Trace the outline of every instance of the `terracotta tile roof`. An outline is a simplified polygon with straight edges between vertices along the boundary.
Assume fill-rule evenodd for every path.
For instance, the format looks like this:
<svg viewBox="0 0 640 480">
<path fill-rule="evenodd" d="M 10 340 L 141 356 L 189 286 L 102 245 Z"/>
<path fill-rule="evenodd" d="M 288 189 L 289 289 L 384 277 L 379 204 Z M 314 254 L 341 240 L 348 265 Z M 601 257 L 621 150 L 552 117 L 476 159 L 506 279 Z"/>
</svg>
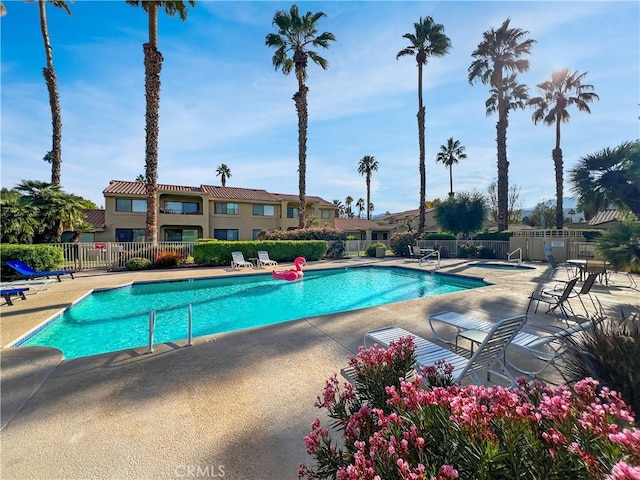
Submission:
<svg viewBox="0 0 640 480">
<path fill-rule="evenodd" d="M 206 194 L 213 199 L 230 199 L 250 201 L 258 201 L 276 203 L 283 201 L 287 201 L 298 202 L 298 195 L 271 193 L 265 190 L 205 185 L 199 187 L 191 186 L 181 186 L 162 184 L 158 184 L 158 191 L 161 193 L 171 192 L 180 193 L 202 193 Z M 116 195 L 127 195 L 146 196 L 146 186 L 145 182 L 129 181 L 111 180 L 108 187 L 103 192 L 103 194 Z M 323 207 L 335 207 L 334 204 L 316 196 L 307 196 L 307 201 Z"/>
<path fill-rule="evenodd" d="M 93 227 L 94 231 L 104 231 L 106 223 L 105 222 L 105 210 L 84 210 L 85 217 L 84 219 L 87 223 Z"/>
<path fill-rule="evenodd" d="M 346 231 L 357 231 L 374 230 L 378 231 L 385 230 L 391 230 L 395 227 L 388 225 L 380 225 L 375 222 L 371 220 L 363 219 L 335 218 L 335 224 L 336 228 Z"/>
<path fill-rule="evenodd" d="M 227 187 L 203 185 L 202 190 L 210 196 L 216 199 L 232 199 L 254 201 L 259 201 L 279 203 L 280 199 L 274 194 L 270 193 L 265 190 L 255 189 L 249 189 L 233 187 Z"/>
<path fill-rule="evenodd" d="M 383 215 L 376 217 L 376 220 L 385 221 L 396 220 L 413 219 L 419 217 L 419 208 L 411 210 Z M 424 212 L 428 213 L 436 209 L 433 208 L 427 208 Z"/>
<path fill-rule="evenodd" d="M 615 221 L 617 220 L 617 209 L 610 209 L 598 212 L 588 223 L 589 226 L 594 226 Z"/>
<path fill-rule="evenodd" d="M 320 197 L 308 195 L 306 195 L 306 201 L 309 203 L 313 203 L 317 204 L 322 207 L 330 207 L 335 208 L 334 204 L 325 200 Z M 275 193 L 274 195 L 278 196 L 281 200 L 285 200 L 291 202 L 299 202 L 299 194 L 285 194 Z"/>
<path fill-rule="evenodd" d="M 111 180 L 108 187 L 103 192 L 103 194 L 114 194 L 139 195 L 146 196 L 146 182 L 129 181 Z M 166 184 L 158 184 L 158 192 L 178 192 L 187 193 L 202 192 L 202 187 L 168 185 Z"/>
</svg>

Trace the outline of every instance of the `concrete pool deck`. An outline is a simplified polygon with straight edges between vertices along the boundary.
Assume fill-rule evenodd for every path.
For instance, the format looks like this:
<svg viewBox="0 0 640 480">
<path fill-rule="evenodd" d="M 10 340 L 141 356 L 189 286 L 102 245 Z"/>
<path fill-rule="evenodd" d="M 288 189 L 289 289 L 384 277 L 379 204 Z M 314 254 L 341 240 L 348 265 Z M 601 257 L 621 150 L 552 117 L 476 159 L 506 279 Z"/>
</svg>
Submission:
<svg viewBox="0 0 640 480">
<path fill-rule="evenodd" d="M 546 265 L 539 264 L 535 270 L 504 271 L 473 267 L 464 259 L 443 260 L 441 272 L 480 277 L 494 284 L 484 288 L 222 334 L 197 338 L 189 348 L 184 340 L 155 346 L 153 354 L 145 354 L 147 347 L 64 361 L 58 351 L 46 348 L 4 348 L 94 288 L 117 286 L 135 281 L 239 274 L 227 268 L 199 268 L 138 272 L 82 272 L 73 280 L 67 279 L 0 310 L 2 318 L 1 385 L 2 418 L 0 473 L 2 478 L 21 479 L 219 478 L 262 480 L 296 479 L 299 462 L 310 462 L 303 439 L 315 417 L 324 418 L 324 412 L 312 407 L 327 378 L 347 364 L 347 357 L 356 353 L 366 331 L 393 324 L 433 340 L 426 318 L 433 312 L 450 310 L 492 320 L 525 312 L 530 292 L 546 283 Z M 640 293 L 626 288 L 626 278 L 620 275 L 608 288 L 598 284 L 593 289 L 609 315 L 618 316 L 621 308 L 627 313 L 640 310 Z M 417 262 L 391 258 L 310 262 L 308 269 L 366 264 L 399 265 L 418 269 Z M 552 315 L 530 315 L 525 330 L 535 332 L 537 326 L 560 323 Z"/>
</svg>

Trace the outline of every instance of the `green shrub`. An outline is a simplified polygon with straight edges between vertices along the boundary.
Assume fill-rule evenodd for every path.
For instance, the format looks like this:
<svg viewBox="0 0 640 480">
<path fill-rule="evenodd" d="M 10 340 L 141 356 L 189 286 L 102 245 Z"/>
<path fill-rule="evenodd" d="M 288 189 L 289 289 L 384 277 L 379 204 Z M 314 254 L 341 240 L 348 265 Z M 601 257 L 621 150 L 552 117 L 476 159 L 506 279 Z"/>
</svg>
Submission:
<svg viewBox="0 0 640 480">
<path fill-rule="evenodd" d="M 464 243 L 458 247 L 458 258 L 477 258 L 479 253 L 478 247 L 472 243 Z"/>
<path fill-rule="evenodd" d="M 515 232 L 506 230 L 501 232 L 482 232 L 477 234 L 475 238 L 477 240 L 482 240 L 503 241 L 509 241 Z"/>
<path fill-rule="evenodd" d="M 20 260 L 26 263 L 31 267 L 39 271 L 46 271 L 57 270 L 63 267 L 64 263 L 64 254 L 62 248 L 44 244 L 31 245 L 5 244 L 0 244 L 0 257 L 2 260 L 2 270 L 1 274 L 3 279 L 15 276 L 16 272 L 12 269 L 6 266 L 5 262 L 9 260 Z"/>
<path fill-rule="evenodd" d="M 344 241 L 347 239 L 347 235 L 345 231 L 339 229 L 323 227 L 324 228 L 311 228 L 291 230 L 263 230 L 258 235 L 258 240 L 340 240 Z"/>
<path fill-rule="evenodd" d="M 566 376 L 568 381 L 574 381 L 586 377 L 591 377 L 597 380 L 603 385 L 620 393 L 623 399 L 633 408 L 636 415 L 640 415 L 640 316 L 636 313 L 628 317 L 623 314 L 621 319 L 591 320 L 592 327 L 580 333 L 566 338 L 565 343 L 567 351 L 564 357 L 567 362 Z"/>
<path fill-rule="evenodd" d="M 162 251 L 156 256 L 154 264 L 154 268 L 174 268 L 178 266 L 182 260 L 182 255 L 176 252 Z"/>
<path fill-rule="evenodd" d="M 399 232 L 393 234 L 390 239 L 390 246 L 392 250 L 396 256 L 406 256 L 408 252 L 410 246 L 415 244 L 416 240 L 413 234 L 408 232 Z"/>
<path fill-rule="evenodd" d="M 424 235 L 423 239 L 426 240 L 455 240 L 456 236 L 450 233 L 444 232 L 434 232 L 432 233 L 428 233 Z"/>
<path fill-rule="evenodd" d="M 149 259 L 140 257 L 134 257 L 126 261 L 125 266 L 125 270 L 143 270 L 151 268 L 151 262 Z"/>
<path fill-rule="evenodd" d="M 196 242 L 193 247 L 193 255 L 196 263 L 202 265 L 230 265 L 233 251 L 241 251 L 246 259 L 258 256 L 256 252 L 264 250 L 268 252 L 271 259 L 280 262 L 291 262 L 297 257 L 303 257 L 308 261 L 319 260 L 327 253 L 327 242 L 315 240 L 275 241 L 225 241 L 213 240 L 209 242 L 205 241 Z"/>
<path fill-rule="evenodd" d="M 488 259 L 494 259 L 496 258 L 496 254 L 495 250 L 489 247 L 483 245 L 477 250 L 477 254 L 479 258 Z"/>
<path fill-rule="evenodd" d="M 370 245 L 366 250 L 366 255 L 370 257 L 376 257 L 376 249 L 380 247 L 385 248 L 386 250 L 386 246 L 382 243 L 378 242 Z"/>
</svg>

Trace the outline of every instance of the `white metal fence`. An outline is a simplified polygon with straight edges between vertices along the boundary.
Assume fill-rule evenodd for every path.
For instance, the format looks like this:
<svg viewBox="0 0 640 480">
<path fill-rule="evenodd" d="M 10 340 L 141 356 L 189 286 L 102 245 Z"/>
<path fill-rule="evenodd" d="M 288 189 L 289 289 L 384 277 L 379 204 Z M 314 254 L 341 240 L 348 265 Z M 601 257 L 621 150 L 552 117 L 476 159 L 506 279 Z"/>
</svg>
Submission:
<svg viewBox="0 0 640 480">
<path fill-rule="evenodd" d="M 93 243 L 60 243 L 52 245 L 62 248 L 65 261 L 65 267 L 71 267 L 78 271 L 93 269 L 103 269 L 114 270 L 123 269 L 127 260 L 134 258 L 145 258 L 152 262 L 163 252 L 176 252 L 186 258 L 193 255 L 193 242 L 159 242 L 155 244 L 143 242 L 97 242 Z"/>
</svg>

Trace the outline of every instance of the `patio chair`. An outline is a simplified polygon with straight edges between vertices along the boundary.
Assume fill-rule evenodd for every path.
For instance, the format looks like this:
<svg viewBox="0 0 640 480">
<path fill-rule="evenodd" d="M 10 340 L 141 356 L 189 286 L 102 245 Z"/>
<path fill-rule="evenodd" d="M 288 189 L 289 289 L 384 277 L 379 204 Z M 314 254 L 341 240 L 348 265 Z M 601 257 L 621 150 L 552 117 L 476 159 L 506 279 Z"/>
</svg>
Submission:
<svg viewBox="0 0 640 480">
<path fill-rule="evenodd" d="M 259 251 L 257 252 L 258 256 L 257 265 L 259 267 L 273 266 L 277 266 L 278 262 L 275 261 L 270 259 L 267 251 Z"/>
<path fill-rule="evenodd" d="M 593 316 L 587 321 L 562 329 L 555 329 L 546 335 L 538 335 L 520 331 L 516 335 L 505 350 L 503 358 L 504 365 L 508 365 L 512 369 L 523 375 L 534 378 L 550 367 L 555 368 L 565 381 L 566 380 L 562 371 L 555 362 L 562 356 L 566 349 L 563 339 L 587 330 L 606 318 L 600 302 L 596 299 L 599 306 Z M 477 342 L 483 339 L 494 325 L 492 322 L 485 321 L 454 312 L 439 312 L 430 316 L 430 325 L 437 338 L 453 344 L 452 341 L 442 338 L 440 333 L 434 327 L 433 322 L 441 322 L 457 329 L 456 339 L 461 332 L 463 336 L 471 336 Z M 527 361 L 513 362 L 508 352 L 515 350 L 526 355 Z"/>
<path fill-rule="evenodd" d="M 49 278 L 55 276 L 60 283 L 61 281 L 61 275 L 70 275 L 73 280 L 75 271 L 71 269 L 66 270 L 46 271 L 36 271 L 24 262 L 19 260 L 10 260 L 4 263 L 17 272 L 17 277 L 20 278 L 30 279 L 43 278 Z"/>
<path fill-rule="evenodd" d="M 43 278 L 41 279 L 21 280 L 17 280 L 9 282 L 0 282 L 0 289 L 6 289 L 17 288 L 26 286 L 31 287 L 33 293 L 37 293 L 41 291 L 46 290 L 52 286 L 57 281 L 49 278 Z"/>
<path fill-rule="evenodd" d="M 525 323 L 526 315 L 520 315 L 515 317 L 504 319 L 494 325 L 479 344 L 477 348 L 470 358 L 466 357 L 416 336 L 405 330 L 397 327 L 389 327 L 368 332 L 365 336 L 365 346 L 369 343 L 374 342 L 387 347 L 391 341 L 412 334 L 417 345 L 416 352 L 416 367 L 423 367 L 432 365 L 441 360 L 454 366 L 452 374 L 454 381 L 459 382 L 468 375 L 473 383 L 485 386 L 491 382 L 491 373 L 508 382 L 511 386 L 515 385 L 515 380 L 504 364 L 503 360 L 505 349 Z"/>
<path fill-rule="evenodd" d="M 11 297 L 16 296 L 23 300 L 27 300 L 24 292 L 30 289 L 27 287 L 19 287 L 21 288 L 0 289 L 0 295 L 5 301 L 8 306 L 13 306 L 13 301 Z"/>
<path fill-rule="evenodd" d="M 571 279 L 579 275 L 579 268 L 575 265 L 566 262 L 558 264 L 552 254 L 545 255 L 549 265 L 549 269 L 547 275 L 547 279 L 552 279 L 557 271 L 559 267 L 564 267 L 566 270 L 568 278 Z"/>
<path fill-rule="evenodd" d="M 239 251 L 234 251 L 236 252 L 232 252 L 232 257 L 231 266 L 233 269 L 248 268 L 253 269 L 253 263 L 245 261 L 243 253 Z"/>
<path fill-rule="evenodd" d="M 530 308 L 532 302 L 536 302 L 534 313 L 536 313 L 540 302 L 548 304 L 549 306 L 545 313 L 554 312 L 557 308 L 566 320 L 568 320 L 570 312 L 572 316 L 576 316 L 568 300 L 579 278 L 576 277 L 567 282 L 562 291 L 559 295 L 553 295 L 546 293 L 544 289 L 534 290 L 529 297 L 529 303 L 527 307 L 527 314 Z"/>
<path fill-rule="evenodd" d="M 585 311 L 585 314 L 588 318 L 589 313 L 581 297 L 588 297 L 595 310 L 598 310 L 593 297 L 592 297 L 590 292 L 597 278 L 600 274 L 598 271 L 593 273 L 590 273 L 579 291 L 570 291 L 567 300 L 577 298 Z M 552 289 L 544 289 L 543 293 L 547 295 L 556 296 L 561 296 L 565 289 L 559 289 L 557 285 Z"/>
</svg>

